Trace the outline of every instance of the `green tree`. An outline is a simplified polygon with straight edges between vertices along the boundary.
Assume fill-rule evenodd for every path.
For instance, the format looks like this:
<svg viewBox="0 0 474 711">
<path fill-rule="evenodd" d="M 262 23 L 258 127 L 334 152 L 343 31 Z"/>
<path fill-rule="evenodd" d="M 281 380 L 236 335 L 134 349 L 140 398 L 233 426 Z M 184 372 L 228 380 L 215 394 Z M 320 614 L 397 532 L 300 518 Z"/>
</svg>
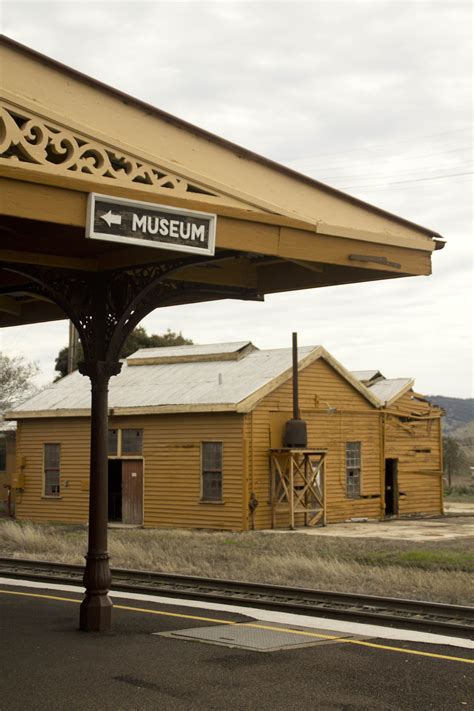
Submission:
<svg viewBox="0 0 474 711">
<path fill-rule="evenodd" d="M 12 357 L 5 355 L 0 352 L 0 412 L 10 407 L 13 403 L 26 397 L 31 394 L 34 389 L 31 381 L 38 371 L 38 367 L 36 363 L 27 362 L 23 357 L 18 356 Z"/>
<path fill-rule="evenodd" d="M 451 486 L 453 476 L 461 476 L 469 473 L 469 463 L 465 454 L 457 441 L 453 437 L 445 436 L 443 439 L 443 452 L 444 470 L 447 475 L 449 485 Z"/>
<path fill-rule="evenodd" d="M 148 335 L 144 327 L 139 326 L 131 333 L 125 342 L 120 354 L 120 358 L 125 358 L 141 348 L 162 347 L 167 346 L 188 345 L 192 345 L 192 340 L 184 338 L 181 333 L 176 333 L 168 329 L 164 334 L 152 334 Z M 67 373 L 68 354 L 69 350 L 68 346 L 64 346 L 59 352 L 55 360 L 55 369 L 58 373 L 56 381 L 64 377 Z M 78 353 L 78 363 L 84 358 L 81 344 L 79 342 Z"/>
</svg>

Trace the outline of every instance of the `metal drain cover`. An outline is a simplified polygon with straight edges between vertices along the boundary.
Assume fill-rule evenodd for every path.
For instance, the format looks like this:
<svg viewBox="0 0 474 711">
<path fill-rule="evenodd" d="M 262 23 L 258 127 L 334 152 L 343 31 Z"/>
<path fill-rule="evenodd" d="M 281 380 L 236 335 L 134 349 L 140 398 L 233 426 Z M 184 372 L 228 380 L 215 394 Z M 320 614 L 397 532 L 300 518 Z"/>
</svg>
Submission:
<svg viewBox="0 0 474 711">
<path fill-rule="evenodd" d="M 215 625 L 207 627 L 184 629 L 169 632 L 153 633 L 159 636 L 176 639 L 197 641 L 212 644 L 255 651 L 268 652 L 301 648 L 331 643 L 336 643 L 342 639 L 356 638 L 356 636 L 338 632 L 293 626 L 290 628 L 286 625 L 272 622 L 271 625 L 251 626 L 246 622 L 226 625 Z"/>
</svg>

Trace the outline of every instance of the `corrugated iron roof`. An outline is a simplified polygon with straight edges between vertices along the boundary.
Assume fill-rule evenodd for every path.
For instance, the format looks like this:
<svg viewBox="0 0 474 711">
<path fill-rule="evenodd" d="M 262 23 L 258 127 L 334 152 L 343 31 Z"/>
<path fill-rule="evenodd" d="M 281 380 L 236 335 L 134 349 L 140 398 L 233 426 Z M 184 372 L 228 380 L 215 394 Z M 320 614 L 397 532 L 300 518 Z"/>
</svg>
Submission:
<svg viewBox="0 0 474 711">
<path fill-rule="evenodd" d="M 123 414 L 142 408 L 153 411 L 185 411 L 189 409 L 199 411 L 208 409 L 248 411 L 258 399 L 291 376 L 292 348 L 265 350 L 259 350 L 248 341 L 239 342 L 145 349 L 140 349 L 123 362 L 121 374 L 110 379 L 109 390 L 109 408 Z M 87 414 L 90 408 L 90 381 L 76 371 L 59 381 L 50 385 L 15 408 L 8 416 L 26 416 L 30 413 L 51 413 L 51 416 L 60 415 Z M 305 346 L 298 349 L 299 366 L 303 367 L 321 356 L 344 378 L 376 407 L 387 406 L 412 387 L 415 382 L 410 378 L 385 379 L 378 370 L 349 372 L 320 346 Z M 127 360 L 140 361 L 144 365 L 129 365 Z M 236 358 L 229 359 L 229 354 L 238 354 Z"/>
<path fill-rule="evenodd" d="M 147 407 L 224 405 L 235 406 L 291 368 L 292 364 L 292 349 L 288 349 L 255 350 L 238 360 L 182 362 L 141 366 L 129 366 L 125 360 L 120 375 L 111 378 L 109 388 L 109 408 L 134 408 Z M 52 384 L 17 407 L 15 413 L 50 411 L 53 416 L 57 410 L 82 410 L 90 408 L 90 381 L 76 371 Z M 299 363 L 319 346 L 307 346 L 298 348 Z M 220 344 L 223 353 L 228 353 L 230 348 L 235 348 L 237 344 Z M 189 355 L 191 350 L 205 348 L 198 346 L 183 346 Z M 214 352 L 215 345 L 210 350 Z"/>
<path fill-rule="evenodd" d="M 375 395 L 384 405 L 388 405 L 392 401 L 398 397 L 405 391 L 414 385 L 414 380 L 410 378 L 398 378 L 396 379 L 387 379 L 381 380 L 368 387 L 369 391 Z"/>
</svg>

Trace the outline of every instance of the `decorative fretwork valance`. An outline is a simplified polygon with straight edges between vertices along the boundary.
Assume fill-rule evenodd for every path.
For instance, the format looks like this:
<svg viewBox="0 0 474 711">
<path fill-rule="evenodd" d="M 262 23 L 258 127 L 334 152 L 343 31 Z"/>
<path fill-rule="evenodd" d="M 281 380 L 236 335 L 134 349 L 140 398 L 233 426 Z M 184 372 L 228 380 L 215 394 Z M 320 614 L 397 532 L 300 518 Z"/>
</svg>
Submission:
<svg viewBox="0 0 474 711">
<path fill-rule="evenodd" d="M 53 121 L 47 120 L 26 110 L 14 107 L 2 101 L 0 105 L 0 163 L 12 164 L 14 161 L 48 167 L 54 166 L 54 171 L 67 175 L 75 174 L 95 176 L 111 184 L 137 184 L 152 186 L 159 191 L 179 193 L 195 193 L 211 196 L 217 195 L 205 187 L 151 163 L 126 153 L 117 148 L 91 138 L 79 132 L 59 125 Z"/>
</svg>

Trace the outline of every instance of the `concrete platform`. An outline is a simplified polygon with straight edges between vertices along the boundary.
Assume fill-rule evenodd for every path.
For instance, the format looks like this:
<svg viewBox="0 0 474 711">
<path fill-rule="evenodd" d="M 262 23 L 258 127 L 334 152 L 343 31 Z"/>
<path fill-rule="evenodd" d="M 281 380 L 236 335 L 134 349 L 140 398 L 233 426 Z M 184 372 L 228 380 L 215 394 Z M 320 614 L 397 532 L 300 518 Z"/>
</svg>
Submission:
<svg viewBox="0 0 474 711">
<path fill-rule="evenodd" d="M 124 599 L 115 602 L 113 632 L 106 635 L 77 632 L 79 594 L 75 592 L 0 585 L 0 710 L 5 711 L 101 710 L 108 711 L 162 709 L 166 711 L 196 709 L 288 711 L 306 708 L 334 711 L 342 709 L 389 711 L 429 709 L 435 711 L 470 707 L 474 694 L 473 671 L 474 651 L 437 645 L 387 640 L 353 640 L 266 653 L 206 644 L 164 636 L 159 633 L 237 623 L 250 623 L 254 628 L 270 626 L 240 614 L 193 607 Z M 297 630 L 288 628 L 293 636 Z"/>
</svg>

